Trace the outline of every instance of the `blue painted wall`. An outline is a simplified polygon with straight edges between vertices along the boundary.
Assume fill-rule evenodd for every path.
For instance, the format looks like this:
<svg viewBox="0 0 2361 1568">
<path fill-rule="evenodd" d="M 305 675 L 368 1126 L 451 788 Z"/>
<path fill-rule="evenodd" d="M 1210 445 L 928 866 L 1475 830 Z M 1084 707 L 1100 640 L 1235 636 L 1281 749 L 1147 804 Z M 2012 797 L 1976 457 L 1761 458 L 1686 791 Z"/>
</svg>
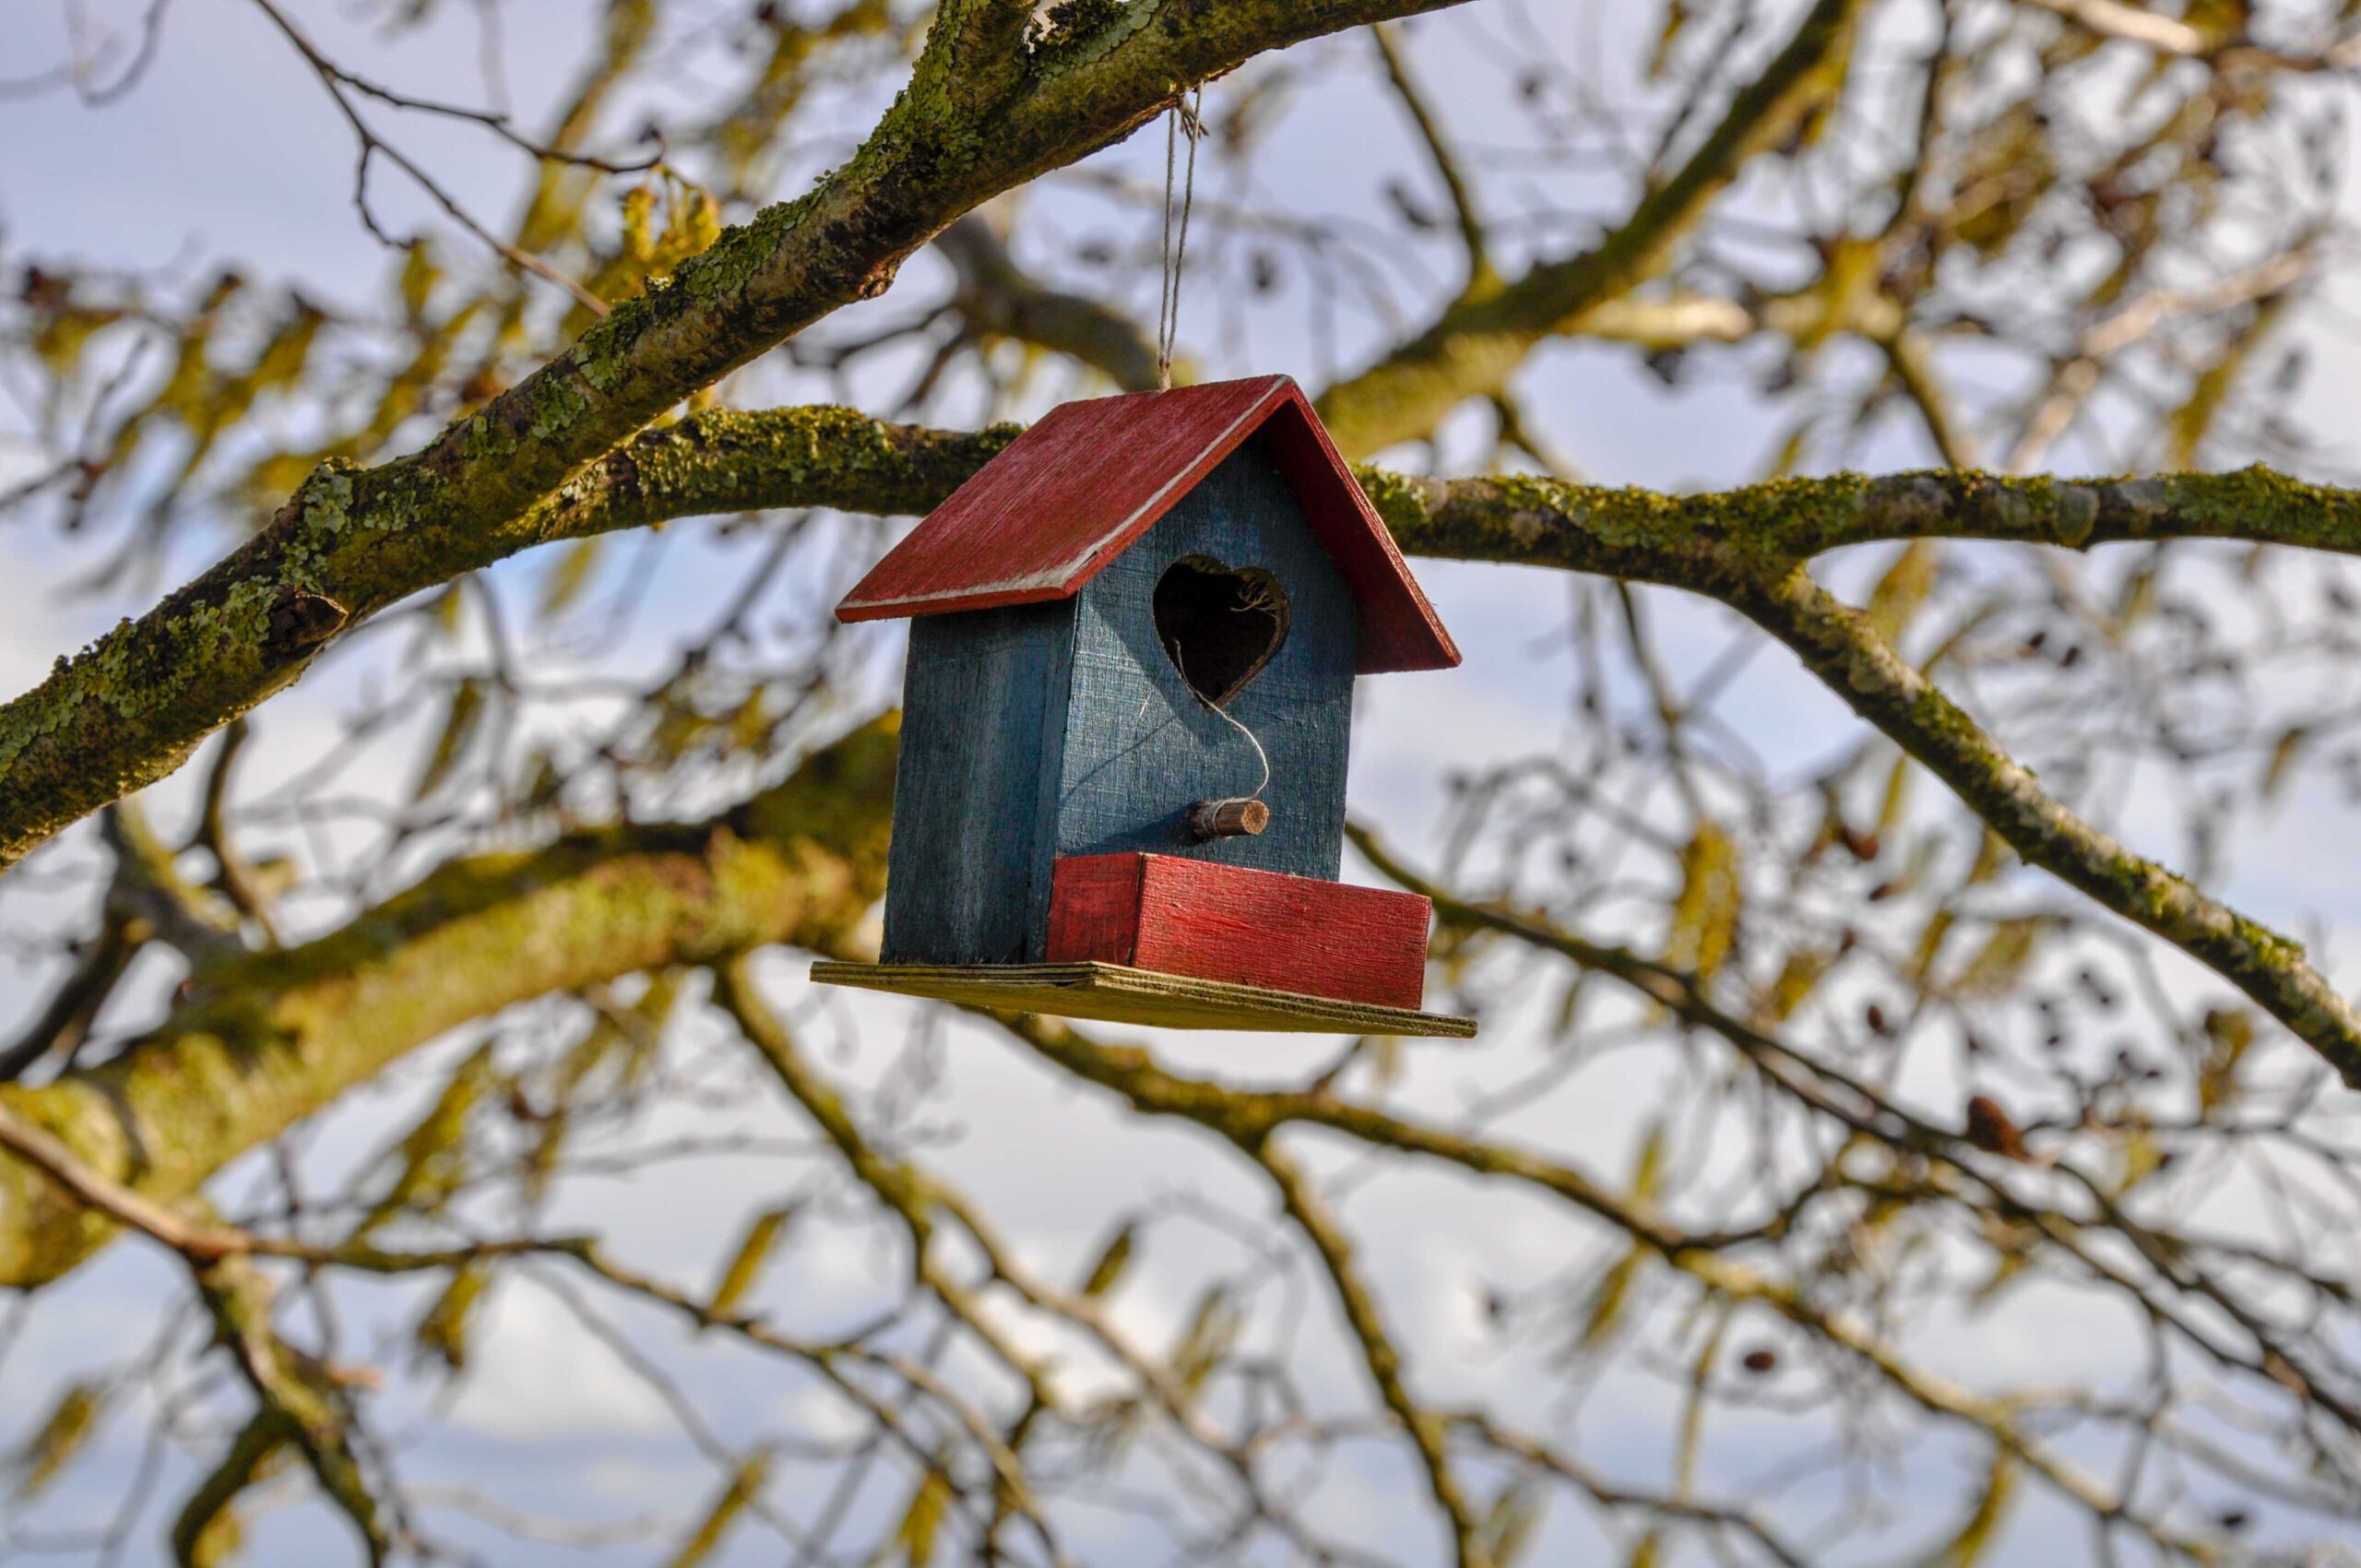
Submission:
<svg viewBox="0 0 2361 1568">
<path fill-rule="evenodd" d="M 1046 938 L 1051 862 L 1056 856 L 1144 850 L 1333 880 L 1339 872 L 1358 610 L 1272 462 L 1250 441 L 1069 602 L 917 618 L 913 621 L 887 899 L 886 960 L 966 964 L 1039 960 Z M 1290 613 L 1286 642 L 1228 710 L 1254 732 L 1271 759 L 1270 825 L 1264 835 L 1199 843 L 1190 836 L 1184 814 L 1196 801 L 1249 793 L 1261 773 L 1251 744 L 1192 694 L 1159 643 L 1153 617 L 1153 589 L 1167 566 L 1188 554 L 1270 572 L 1287 591 Z"/>
<path fill-rule="evenodd" d="M 1040 933 L 1028 930 L 1028 912 L 1038 904 L 1046 912 L 1053 819 L 1048 804 L 1062 747 L 1074 603 L 1062 602 L 919 617 L 912 620 L 894 808 L 883 956 L 886 961 L 970 964 L 1022 962 L 1040 949 Z"/>
</svg>

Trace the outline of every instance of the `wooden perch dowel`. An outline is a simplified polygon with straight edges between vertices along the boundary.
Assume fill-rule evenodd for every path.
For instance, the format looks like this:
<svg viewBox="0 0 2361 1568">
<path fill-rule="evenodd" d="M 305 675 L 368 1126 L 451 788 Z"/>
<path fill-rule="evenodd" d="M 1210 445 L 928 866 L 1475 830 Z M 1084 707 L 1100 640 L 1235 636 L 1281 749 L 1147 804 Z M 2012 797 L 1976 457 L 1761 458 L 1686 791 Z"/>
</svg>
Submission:
<svg viewBox="0 0 2361 1568">
<path fill-rule="evenodd" d="M 1195 837 L 1202 841 L 1224 837 L 1260 835 L 1267 826 L 1271 815 L 1268 805 L 1257 799 L 1230 799 L 1215 802 L 1201 802 L 1190 808 L 1189 820 Z"/>
</svg>

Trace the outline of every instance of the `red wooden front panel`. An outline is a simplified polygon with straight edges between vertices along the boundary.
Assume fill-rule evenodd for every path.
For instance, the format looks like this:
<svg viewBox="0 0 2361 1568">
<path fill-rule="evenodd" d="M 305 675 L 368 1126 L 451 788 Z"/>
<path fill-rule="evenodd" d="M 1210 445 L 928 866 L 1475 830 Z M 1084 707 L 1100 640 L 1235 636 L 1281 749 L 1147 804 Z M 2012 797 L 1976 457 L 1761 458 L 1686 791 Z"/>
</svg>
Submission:
<svg viewBox="0 0 2361 1568">
<path fill-rule="evenodd" d="M 1163 972 L 1395 1007 L 1417 1008 L 1422 1002 L 1430 904 L 1422 897 L 1167 856 L 1128 853 L 1058 859 L 1055 863 L 1046 957 L 1050 962 L 1104 961 Z"/>
</svg>

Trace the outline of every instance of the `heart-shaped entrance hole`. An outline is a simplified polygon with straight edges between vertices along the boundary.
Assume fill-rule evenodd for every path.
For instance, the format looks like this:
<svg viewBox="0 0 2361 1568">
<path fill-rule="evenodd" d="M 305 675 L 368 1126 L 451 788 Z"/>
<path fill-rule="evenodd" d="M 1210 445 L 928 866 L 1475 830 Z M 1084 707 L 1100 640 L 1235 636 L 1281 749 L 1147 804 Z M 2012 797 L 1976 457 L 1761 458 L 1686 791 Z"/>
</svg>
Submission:
<svg viewBox="0 0 2361 1568">
<path fill-rule="evenodd" d="M 1232 568 L 1207 556 L 1189 555 L 1175 562 L 1159 578 L 1153 595 L 1153 616 L 1161 645 L 1190 686 L 1210 706 L 1222 708 L 1259 674 L 1282 646 L 1289 627 L 1289 605 L 1284 590 L 1271 573 L 1254 568 Z"/>
</svg>

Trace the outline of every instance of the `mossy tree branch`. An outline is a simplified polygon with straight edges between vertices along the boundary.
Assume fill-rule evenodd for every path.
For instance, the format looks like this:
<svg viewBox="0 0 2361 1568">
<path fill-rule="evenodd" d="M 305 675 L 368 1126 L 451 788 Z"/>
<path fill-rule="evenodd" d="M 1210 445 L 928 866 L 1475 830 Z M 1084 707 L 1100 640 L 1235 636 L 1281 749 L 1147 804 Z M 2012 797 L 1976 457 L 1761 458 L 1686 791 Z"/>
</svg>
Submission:
<svg viewBox="0 0 2361 1568">
<path fill-rule="evenodd" d="M 1406 551 L 1430 556 L 1554 566 L 1709 590 L 1734 561 L 1762 570 L 1857 544 L 1918 540 L 1981 540 L 2084 550 L 2107 543 L 2209 538 L 2361 554 L 2361 491 L 2312 484 L 2257 466 L 2238 471 L 2082 480 L 2009 477 L 1962 469 L 1778 480 L 1723 492 L 1685 494 L 1520 477 L 1439 480 L 1363 467 L 1358 481 Z M 534 545 L 701 515 L 818 505 L 888 516 L 930 510 L 1015 437 L 1014 425 L 967 434 L 896 424 L 836 407 L 751 410 L 706 410 L 648 431 L 579 473 L 514 523 L 470 541 L 457 570 L 482 566 Z M 445 579 L 422 576 L 410 592 Z"/>
<path fill-rule="evenodd" d="M 767 209 L 594 327 L 561 356 L 446 430 L 420 453 L 370 469 L 330 464 L 314 472 L 257 536 L 141 618 L 118 627 L 0 711 L 0 870 L 70 822 L 172 771 L 206 735 L 293 680 L 333 636 L 428 582 L 451 576 L 484 536 L 502 533 L 569 478 L 676 404 L 844 304 L 883 292 L 911 253 L 979 203 L 1129 134 L 1196 83 L 1263 52 L 1372 21 L 1443 7 L 1456 0 L 1162 0 L 1120 7 L 1064 7 L 1039 25 L 1026 0 L 946 0 L 905 89 L 855 155 L 803 197 Z"/>
<path fill-rule="evenodd" d="M 2310 965 L 2301 944 L 2238 913 L 2186 880 L 2128 849 L 2070 812 L 1942 692 L 1901 657 L 1861 612 L 1839 601 L 1798 568 L 1727 600 L 1786 645 L 1848 705 L 1939 777 L 2027 861 L 2048 870 L 2100 904 L 2188 952 L 2229 980 L 2325 1058 L 2351 1087 L 2361 1088 L 2361 1014 Z"/>
<path fill-rule="evenodd" d="M 2286 939 L 2239 915 L 2076 818 L 1924 678 L 1809 582 L 1800 563 L 1829 549 L 1882 540 L 1965 538 L 2086 549 L 2106 542 L 2214 538 L 2361 554 L 2361 494 L 2251 468 L 2238 472 L 2098 480 L 2010 479 L 1964 470 L 1787 480 L 1693 496 L 1519 478 L 1437 481 L 1361 469 L 1363 487 L 1406 552 L 1431 556 L 1558 567 L 1681 588 L 1728 602 L 1792 647 L 1818 677 L 1943 778 L 2023 856 L 2214 968 L 2324 1055 L 2348 1081 L 2361 1085 L 2361 1020 Z M 1006 443 L 1004 429 L 967 437 L 884 424 L 844 410 L 699 415 L 587 471 L 540 517 L 552 535 L 642 524 L 693 512 L 825 504 L 887 510 L 921 510 Z"/>
<path fill-rule="evenodd" d="M 896 723 L 890 715 L 812 756 L 791 778 L 716 819 L 696 825 L 625 826 L 565 837 L 540 849 L 459 860 L 323 939 L 280 952 L 237 956 L 198 970 L 192 998 L 162 1026 L 106 1063 L 39 1087 L 0 1087 L 0 1102 L 90 1171 L 153 1204 L 189 1196 L 217 1170 L 445 1031 L 518 1003 L 675 964 L 710 962 L 765 943 L 829 944 L 864 917 L 882 890 Z M 0 1156 L 0 1287 L 31 1287 L 65 1274 L 115 1232 L 115 1225 L 31 1163 Z"/>
<path fill-rule="evenodd" d="M 2361 496 L 2249 469 L 2237 473 L 2103 481 L 2007 481 L 1962 472 L 1775 482 L 1722 495 L 1682 498 L 1524 481 L 1373 482 L 1371 493 L 1406 551 L 1460 558 L 1547 564 L 1681 587 L 1727 602 L 1791 648 L 1830 689 L 1933 772 L 2024 859 L 2212 967 L 2323 1056 L 2351 1087 L 2361 1087 L 2361 1016 L 2308 962 L 2300 944 L 2247 918 L 2075 816 L 1937 687 L 1904 660 L 1865 618 L 1814 584 L 1802 563 L 1818 551 L 1874 539 L 1954 537 L 2012 540 L 2082 548 L 2112 539 L 2234 538 L 2353 552 L 2361 550 Z"/>
<path fill-rule="evenodd" d="M 2251 470 L 2123 481 L 2011 481 L 1959 472 L 1788 481 L 1700 497 L 1524 480 L 1437 481 L 1364 471 L 1362 482 L 1407 551 L 1427 555 L 1558 566 L 1687 588 L 1730 602 L 1795 647 L 1812 670 L 1948 781 L 2024 855 L 2222 971 L 2348 1074 L 2361 1062 L 2361 1024 L 2289 942 L 2253 924 L 2070 816 L 1944 697 L 1795 570 L 1811 552 L 1869 540 L 1949 537 L 2088 546 L 2114 540 L 2222 537 L 2361 553 L 2361 495 Z M 211 990 L 118 1063 L 42 1089 L 3 1091 L 89 1165 L 148 1195 L 184 1195 L 215 1168 L 443 1029 L 524 998 L 848 918 L 854 889 L 805 885 L 776 850 L 744 848 L 793 825 L 774 810 L 753 838 L 708 828 L 641 830 L 568 840 L 528 856 L 461 861 L 338 936 L 271 957 L 231 960 Z M 1007 429 L 967 434 L 898 428 L 836 409 L 705 413 L 635 438 L 519 519 L 469 546 L 471 565 L 536 542 L 707 512 L 820 504 L 890 513 L 925 510 L 1007 443 Z M 104 1224 L 17 1164 L 0 1164 L 0 1283 L 30 1284 L 67 1269 L 108 1233 Z M 481 970 L 486 938 L 554 930 L 580 938 L 540 946 L 536 966 Z M 867 811 L 876 820 L 844 829 L 883 832 L 882 788 L 868 796 L 828 790 L 829 812 Z"/>
<path fill-rule="evenodd" d="M 1361 469 L 1360 482 L 1406 552 L 1438 557 L 1544 564 L 1708 589 L 1710 582 L 1685 576 L 1722 569 L 1773 570 L 1847 546 L 1896 540 L 1958 540 L 2037 544 L 2081 551 L 2109 543 L 2213 539 L 2361 554 L 2361 491 L 2310 483 L 2257 466 L 2226 473 L 2187 472 L 2138 478 L 2015 478 L 1966 469 L 1783 479 L 1721 492 L 1681 494 L 1519 477 L 1442 481 Z"/>
</svg>

